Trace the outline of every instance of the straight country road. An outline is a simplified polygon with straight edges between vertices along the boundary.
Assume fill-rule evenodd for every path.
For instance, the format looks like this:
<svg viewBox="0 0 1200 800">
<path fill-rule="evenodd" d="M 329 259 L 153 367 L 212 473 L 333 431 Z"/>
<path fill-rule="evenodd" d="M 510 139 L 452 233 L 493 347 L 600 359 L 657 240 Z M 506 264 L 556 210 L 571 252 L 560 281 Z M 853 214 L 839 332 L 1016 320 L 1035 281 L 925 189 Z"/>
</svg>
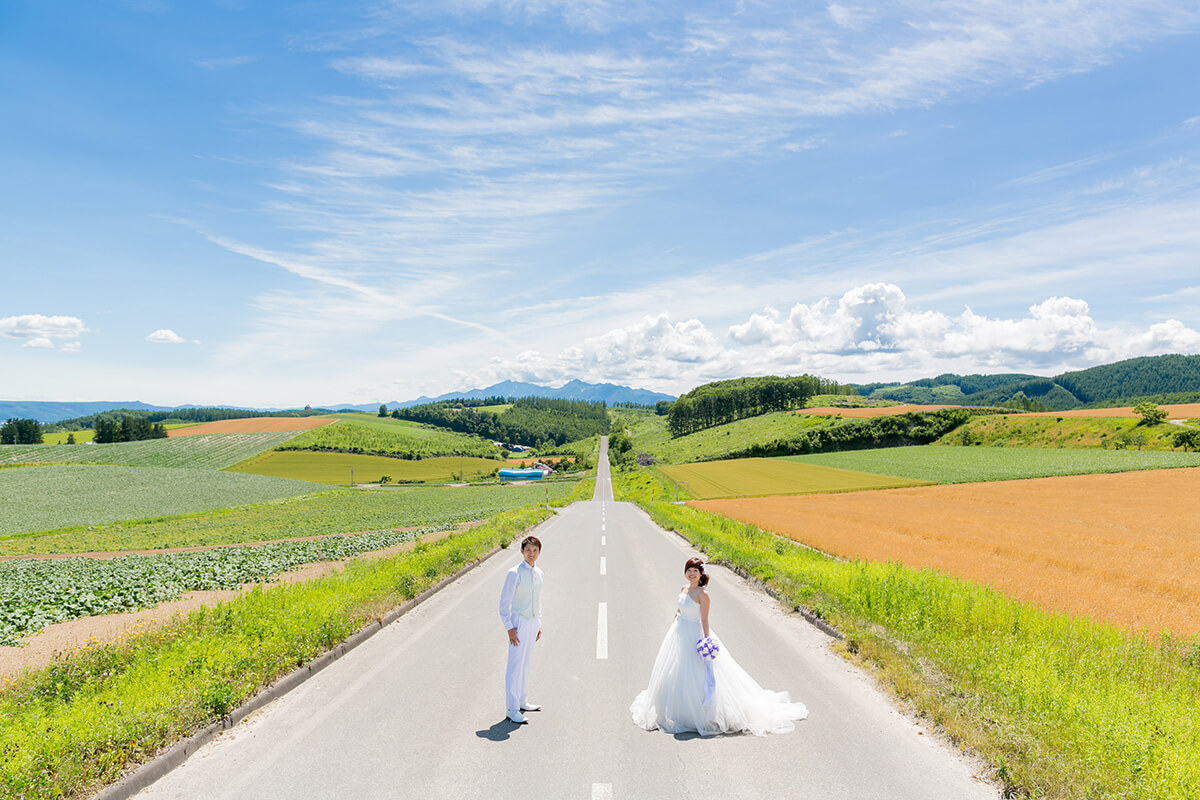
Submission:
<svg viewBox="0 0 1200 800">
<path fill-rule="evenodd" d="M 529 697 L 544 706 L 521 727 L 504 719 L 503 681 L 507 640 L 497 609 L 504 572 L 520 558 L 515 547 L 504 550 L 297 688 L 212 741 L 180 767 L 136 796 L 145 800 L 172 798 L 263 800 L 306 798 L 613 798 L 836 798 L 848 800 L 997 800 L 997 789 L 974 775 L 977 768 L 896 708 L 870 677 L 829 650 L 829 638 L 725 569 L 711 567 L 712 625 L 739 663 L 766 688 L 788 691 L 810 709 L 793 734 L 762 737 L 739 735 L 709 738 L 644 731 L 632 724 L 627 707 L 646 682 L 658 647 L 672 618 L 685 560 L 695 552 L 676 536 L 657 527 L 635 505 L 613 502 L 607 460 L 602 456 L 594 501 L 574 504 L 538 527 L 544 574 L 544 634 L 534 657 Z"/>
</svg>

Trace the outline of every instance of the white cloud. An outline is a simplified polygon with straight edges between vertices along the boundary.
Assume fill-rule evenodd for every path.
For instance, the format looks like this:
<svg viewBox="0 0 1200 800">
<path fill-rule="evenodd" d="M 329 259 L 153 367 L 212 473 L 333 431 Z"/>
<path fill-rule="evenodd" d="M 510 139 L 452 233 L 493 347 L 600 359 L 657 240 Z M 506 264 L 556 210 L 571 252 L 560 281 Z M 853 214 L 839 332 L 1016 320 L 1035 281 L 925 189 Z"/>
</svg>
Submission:
<svg viewBox="0 0 1200 800">
<path fill-rule="evenodd" d="M 914 379 L 946 371 L 1029 372 L 1048 375 L 1141 355 L 1200 352 L 1200 333 L 1176 319 L 1157 322 L 1140 331 L 1124 325 L 1103 325 L 1094 320 L 1086 300 L 1055 296 L 1030 306 L 1025 316 L 991 318 L 966 308 L 955 317 L 936 311 L 911 308 L 901 288 L 893 284 L 875 283 L 854 287 L 835 300 L 827 296 L 811 303 L 796 303 L 787 315 L 771 307 L 730 328 L 724 344 L 696 318 L 673 324 L 665 313 L 591 339 L 552 356 L 529 350 L 514 360 L 495 359 L 488 373 L 544 382 L 574 377 L 617 380 L 678 392 L 704 381 L 753 374 L 810 372 L 847 380 Z"/>
<path fill-rule="evenodd" d="M 164 344 L 180 344 L 185 343 L 188 341 L 169 329 L 158 329 L 149 334 L 145 337 L 145 341 Z"/>
<path fill-rule="evenodd" d="M 23 315 L 0 318 L 0 335 L 9 338 L 23 340 L 23 347 L 39 349 L 53 349 L 55 339 L 76 339 L 89 330 L 80 318 L 65 316 L 46 316 L 38 314 Z M 75 349 L 67 352 L 77 352 L 80 344 L 76 341 L 74 345 Z"/>
<path fill-rule="evenodd" d="M 60 349 L 61 352 L 71 354 L 80 353 L 82 348 L 81 343 L 77 341 L 64 343 Z"/>
</svg>

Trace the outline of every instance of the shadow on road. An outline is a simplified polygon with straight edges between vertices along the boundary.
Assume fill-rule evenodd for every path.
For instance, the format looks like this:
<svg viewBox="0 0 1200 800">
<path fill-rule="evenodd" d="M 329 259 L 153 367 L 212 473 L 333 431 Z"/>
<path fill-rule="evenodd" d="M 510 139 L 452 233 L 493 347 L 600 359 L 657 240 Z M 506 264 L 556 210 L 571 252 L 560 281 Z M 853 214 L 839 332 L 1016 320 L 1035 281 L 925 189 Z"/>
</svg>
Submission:
<svg viewBox="0 0 1200 800">
<path fill-rule="evenodd" d="M 477 737 L 499 742 L 508 740 L 512 731 L 519 729 L 521 725 L 513 722 L 506 717 L 505 718 L 486 729 L 475 731 Z"/>
</svg>

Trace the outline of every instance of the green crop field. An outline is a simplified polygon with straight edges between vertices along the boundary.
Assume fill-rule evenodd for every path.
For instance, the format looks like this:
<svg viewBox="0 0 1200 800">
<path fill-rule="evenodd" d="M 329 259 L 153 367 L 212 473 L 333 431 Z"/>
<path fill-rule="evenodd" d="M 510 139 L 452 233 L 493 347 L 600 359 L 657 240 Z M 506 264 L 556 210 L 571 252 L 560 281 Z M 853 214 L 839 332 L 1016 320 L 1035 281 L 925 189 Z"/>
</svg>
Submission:
<svg viewBox="0 0 1200 800">
<path fill-rule="evenodd" d="M 402 532 L 384 531 L 352 536 L 335 536 L 314 541 L 282 542 L 255 546 L 219 548 L 205 551 L 156 555 L 131 555 L 112 558 L 69 558 L 46 560 L 19 559 L 0 563 L 0 646 L 14 646 L 20 638 L 55 623 L 80 617 L 116 613 L 150 607 L 193 590 L 239 589 L 244 583 L 261 581 L 308 563 L 337 560 L 411 541 L 434 528 Z"/>
<path fill-rule="evenodd" d="M 591 481 L 452 487 L 413 487 L 391 490 L 344 489 L 223 510 L 158 519 L 80 526 L 34 535 L 12 535 L 0 537 L 0 556 L 184 547 L 242 543 L 465 522 L 487 518 L 498 513 L 545 501 L 558 502 L 586 489 Z"/>
<path fill-rule="evenodd" d="M 713 460 L 755 444 L 764 444 L 808 429 L 842 423 L 829 416 L 804 415 L 787 412 L 777 412 L 741 420 L 672 439 L 667 431 L 665 417 L 645 412 L 633 414 L 623 409 L 618 412 L 630 425 L 635 453 L 648 453 L 661 462 L 675 464 L 706 460 Z"/>
<path fill-rule="evenodd" d="M 129 519 L 161 517 L 243 505 L 309 493 L 325 488 L 302 482 L 205 470 L 83 465 L 55 465 L 0 470 L 0 534 L 48 530 L 76 525 L 91 525 Z"/>
<path fill-rule="evenodd" d="M 498 458 L 502 452 L 490 442 L 476 436 L 449 431 L 409 421 L 359 414 L 337 414 L 338 423 L 307 431 L 281 446 L 279 450 L 312 450 L 395 456 L 407 458 L 427 458 L 439 456 L 473 456 L 485 458 Z"/>
<path fill-rule="evenodd" d="M 931 445 L 864 450 L 785 457 L 774 460 L 823 466 L 942 483 L 959 483 L 1181 467 L 1200 466 L 1200 453 L 1124 450 L 997 447 L 952 447 Z"/>
<path fill-rule="evenodd" d="M 1063 448 L 1081 448 L 1173 450 L 1172 437 L 1181 429 L 1177 426 L 1165 423 L 1150 426 L 1142 425 L 1138 419 L 1110 417 L 1036 417 L 1018 414 L 977 417 L 964 426 L 943 437 L 937 444 Z"/>
<path fill-rule="evenodd" d="M 461 473 L 464 479 L 492 473 L 503 465 L 501 461 L 469 457 L 445 457 L 416 460 L 357 454 L 296 450 L 268 452 L 231 467 L 229 471 L 315 482 L 331 485 L 349 486 L 351 482 L 351 469 L 355 484 L 378 483 L 383 476 L 389 476 L 392 482 L 444 482 L 455 480 Z"/>
<path fill-rule="evenodd" d="M 233 465 L 285 442 L 297 434 L 293 431 L 279 432 L 214 434 L 107 444 L 67 445 L 0 445 L 0 463 L 80 463 L 125 466 L 146 466 L 219 470 Z"/>
<path fill-rule="evenodd" d="M 927 482 L 807 464 L 798 464 L 780 459 L 747 458 L 741 459 L 659 467 L 660 471 L 673 481 L 687 482 L 686 492 L 696 499 L 705 499 L 866 490 L 918 485 L 923 485 Z"/>
</svg>

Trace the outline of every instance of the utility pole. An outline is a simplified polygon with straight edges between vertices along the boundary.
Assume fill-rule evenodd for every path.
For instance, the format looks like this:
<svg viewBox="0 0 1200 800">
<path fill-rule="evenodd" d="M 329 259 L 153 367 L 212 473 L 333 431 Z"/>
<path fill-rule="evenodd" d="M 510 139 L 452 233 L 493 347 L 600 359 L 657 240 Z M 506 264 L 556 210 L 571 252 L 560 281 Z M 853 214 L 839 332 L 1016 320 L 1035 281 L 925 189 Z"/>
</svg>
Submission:
<svg viewBox="0 0 1200 800">
<path fill-rule="evenodd" d="M 350 467 L 350 486 L 353 487 L 354 485 L 354 472 L 353 467 Z"/>
</svg>

